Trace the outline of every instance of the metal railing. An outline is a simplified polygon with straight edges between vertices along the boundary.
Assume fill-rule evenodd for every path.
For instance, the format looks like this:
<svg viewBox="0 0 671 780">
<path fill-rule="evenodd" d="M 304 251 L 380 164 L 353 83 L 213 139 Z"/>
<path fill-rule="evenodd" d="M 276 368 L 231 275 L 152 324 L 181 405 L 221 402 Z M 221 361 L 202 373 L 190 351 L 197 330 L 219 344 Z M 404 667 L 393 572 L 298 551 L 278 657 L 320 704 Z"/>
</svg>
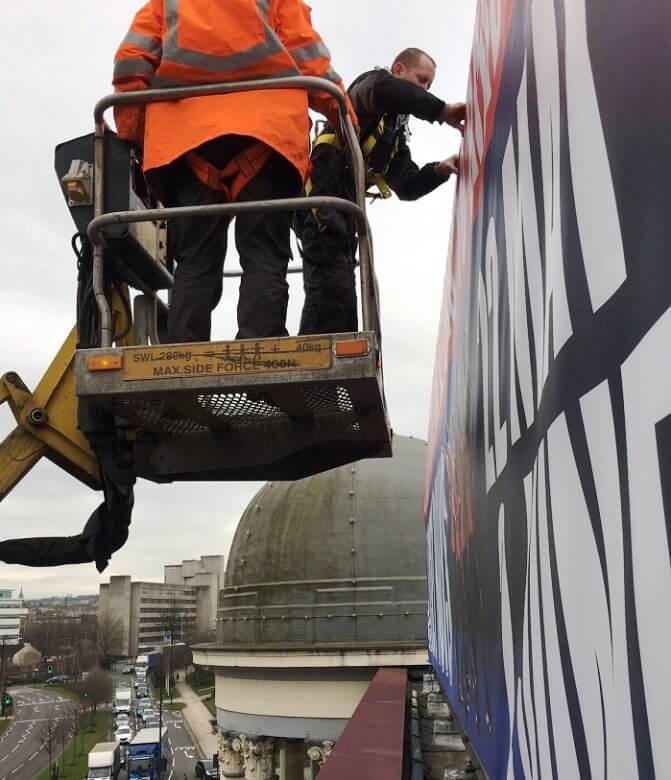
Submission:
<svg viewBox="0 0 671 780">
<path fill-rule="evenodd" d="M 344 93 L 332 82 L 320 78 L 299 76 L 250 81 L 135 91 L 111 94 L 101 99 L 94 108 L 95 143 L 94 219 L 88 224 L 87 233 L 94 247 L 93 262 L 93 289 L 100 315 L 100 347 L 111 347 L 113 340 L 111 307 L 104 290 L 104 229 L 111 224 L 125 224 L 190 217 L 195 218 L 217 215 L 235 215 L 274 211 L 291 211 L 330 208 L 347 213 L 356 221 L 359 241 L 360 280 L 363 329 L 379 331 L 379 325 L 371 233 L 365 210 L 365 167 L 356 131 L 348 112 Z M 354 176 L 355 203 L 336 197 L 303 197 L 247 202 L 105 213 L 104 193 L 105 181 L 105 126 L 104 113 L 108 108 L 118 105 L 151 103 L 267 89 L 302 89 L 311 92 L 326 92 L 336 100 L 339 110 L 342 133 L 350 159 Z"/>
</svg>

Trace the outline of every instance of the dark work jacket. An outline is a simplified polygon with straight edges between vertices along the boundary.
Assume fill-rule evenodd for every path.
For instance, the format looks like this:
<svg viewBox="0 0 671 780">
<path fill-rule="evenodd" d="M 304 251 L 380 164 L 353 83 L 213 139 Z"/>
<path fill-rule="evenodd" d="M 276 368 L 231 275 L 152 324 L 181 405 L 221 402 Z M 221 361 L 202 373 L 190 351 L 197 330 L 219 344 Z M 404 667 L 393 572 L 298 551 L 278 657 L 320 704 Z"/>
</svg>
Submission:
<svg viewBox="0 0 671 780">
<path fill-rule="evenodd" d="M 349 88 L 349 94 L 358 117 L 361 130 L 361 139 L 366 140 L 384 116 L 385 126 L 391 130 L 376 146 L 371 156 L 374 171 L 381 172 L 387 167 L 384 177 L 390 187 L 401 200 L 415 200 L 431 192 L 446 180 L 435 172 L 435 163 L 426 164 L 420 169 L 412 159 L 408 143 L 407 119 L 410 115 L 426 121 L 437 121 L 445 105 L 443 101 L 416 85 L 393 76 L 388 70 L 376 69 L 360 75 Z M 390 159 L 397 141 L 398 145 L 396 154 Z"/>
</svg>

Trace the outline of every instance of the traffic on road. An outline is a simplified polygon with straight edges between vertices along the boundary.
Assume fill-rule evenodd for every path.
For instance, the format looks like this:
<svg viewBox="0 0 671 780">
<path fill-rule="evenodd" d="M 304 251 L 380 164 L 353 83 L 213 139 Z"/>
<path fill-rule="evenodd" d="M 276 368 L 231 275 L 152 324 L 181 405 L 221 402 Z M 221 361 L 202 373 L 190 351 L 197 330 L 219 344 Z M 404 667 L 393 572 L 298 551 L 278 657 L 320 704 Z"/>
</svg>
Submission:
<svg viewBox="0 0 671 780">
<path fill-rule="evenodd" d="M 145 771 L 147 766 L 157 767 L 150 780 L 180 780 L 197 777 L 219 778 L 218 769 L 199 755 L 180 711 L 163 707 L 148 679 L 147 670 L 124 662 L 111 668 L 114 687 L 113 701 L 108 706 L 112 712 L 112 723 L 107 742 L 96 745 L 89 754 L 89 778 L 113 777 L 119 780 L 136 780 L 150 777 Z M 18 686 L 9 689 L 14 701 L 14 718 L 0 738 L 0 780 L 30 780 L 48 767 L 49 757 L 40 735 L 40 725 L 50 718 L 65 719 L 69 700 L 59 692 L 36 686 Z M 52 758 L 60 754 L 60 743 Z"/>
</svg>

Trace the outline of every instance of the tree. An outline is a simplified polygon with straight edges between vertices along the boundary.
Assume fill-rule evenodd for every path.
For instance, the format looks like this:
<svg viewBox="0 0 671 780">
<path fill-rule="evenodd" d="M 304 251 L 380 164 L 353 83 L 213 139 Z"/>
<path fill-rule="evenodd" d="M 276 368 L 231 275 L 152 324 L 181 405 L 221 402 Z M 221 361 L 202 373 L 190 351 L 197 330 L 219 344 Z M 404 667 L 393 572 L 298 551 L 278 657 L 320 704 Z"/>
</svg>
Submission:
<svg viewBox="0 0 671 780">
<path fill-rule="evenodd" d="M 83 708 L 79 702 L 75 701 L 71 701 L 66 707 L 64 716 L 69 728 L 73 735 L 73 743 L 72 756 L 74 762 L 77 746 L 77 738 L 82 724 Z"/>
<path fill-rule="evenodd" d="M 38 722 L 37 735 L 41 745 L 47 751 L 49 760 L 49 775 L 51 778 L 52 772 L 53 755 L 56 749 L 58 740 L 63 726 L 61 718 L 57 717 L 54 711 L 50 709 L 46 712 L 46 717 Z"/>
<path fill-rule="evenodd" d="M 109 609 L 103 609 L 98 613 L 97 630 L 97 636 L 96 640 L 97 648 L 101 656 L 106 657 L 112 654 L 121 655 L 124 636 L 124 628 L 122 620 Z"/>
<path fill-rule="evenodd" d="M 111 702 L 114 689 L 113 683 L 111 675 L 96 667 L 88 673 L 85 680 L 81 683 L 80 690 L 82 695 L 85 699 L 95 715 L 97 710 L 97 706 L 104 703 Z"/>
</svg>

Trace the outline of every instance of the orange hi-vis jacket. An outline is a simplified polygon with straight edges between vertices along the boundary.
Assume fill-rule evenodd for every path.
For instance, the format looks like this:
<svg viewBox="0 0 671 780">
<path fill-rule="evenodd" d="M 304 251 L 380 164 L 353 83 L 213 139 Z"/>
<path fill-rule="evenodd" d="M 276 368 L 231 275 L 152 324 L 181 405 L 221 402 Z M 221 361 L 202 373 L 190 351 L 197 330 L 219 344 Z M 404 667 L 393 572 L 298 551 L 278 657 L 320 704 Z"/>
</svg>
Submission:
<svg viewBox="0 0 671 780">
<path fill-rule="evenodd" d="M 113 82 L 116 91 L 248 80 L 294 75 L 320 76 L 334 82 L 345 92 L 341 79 L 332 68 L 329 51 L 311 24 L 310 8 L 301 0 L 149 0 L 136 15 L 129 31 L 116 54 Z M 228 134 L 251 136 L 277 151 L 293 164 L 304 180 L 308 172 L 310 151 L 308 105 L 323 114 L 331 121 L 337 121 L 337 102 L 325 93 L 310 96 L 303 90 L 259 91 L 194 98 L 136 106 L 116 106 L 115 118 L 119 136 L 144 148 L 144 171 L 166 165 L 207 141 Z"/>
</svg>

